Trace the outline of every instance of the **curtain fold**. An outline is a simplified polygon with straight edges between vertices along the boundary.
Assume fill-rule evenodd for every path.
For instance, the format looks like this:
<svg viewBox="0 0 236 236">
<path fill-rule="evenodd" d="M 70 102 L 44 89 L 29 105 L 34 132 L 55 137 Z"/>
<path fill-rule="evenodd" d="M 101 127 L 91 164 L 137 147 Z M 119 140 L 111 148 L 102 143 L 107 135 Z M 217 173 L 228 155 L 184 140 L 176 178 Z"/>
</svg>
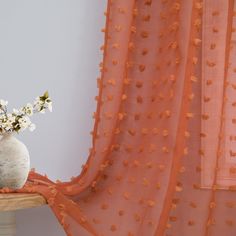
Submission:
<svg viewBox="0 0 236 236">
<path fill-rule="evenodd" d="M 104 31 L 103 61 L 100 66 L 101 76 L 98 80 L 97 110 L 94 115 L 93 145 L 88 159 L 81 174 L 67 182 L 52 182 L 45 176 L 31 172 L 25 187 L 17 192 L 36 192 L 42 194 L 69 236 L 87 235 L 102 236 L 211 236 L 235 236 L 236 192 L 236 94 L 235 26 L 236 5 L 234 0 L 108 0 L 106 15 L 107 19 Z M 0 192 L 11 192 L 12 190 L 4 188 Z"/>
</svg>

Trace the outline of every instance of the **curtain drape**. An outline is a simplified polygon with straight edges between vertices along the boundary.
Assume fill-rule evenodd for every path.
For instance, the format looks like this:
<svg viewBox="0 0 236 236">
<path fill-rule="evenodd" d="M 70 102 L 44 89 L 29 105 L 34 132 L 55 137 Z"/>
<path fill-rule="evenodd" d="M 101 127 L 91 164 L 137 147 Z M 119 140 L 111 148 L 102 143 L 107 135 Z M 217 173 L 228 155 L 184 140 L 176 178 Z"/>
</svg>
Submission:
<svg viewBox="0 0 236 236">
<path fill-rule="evenodd" d="M 236 5 L 235 0 L 108 0 L 106 15 L 105 37 L 103 61 L 100 66 L 101 76 L 98 80 L 99 93 L 97 97 L 97 110 L 94 115 L 95 123 L 93 133 L 93 143 L 89 157 L 80 175 L 69 182 L 53 182 L 44 176 L 31 171 L 27 184 L 18 192 L 37 192 L 43 195 L 65 230 L 68 236 L 165 236 L 236 236 L 236 62 L 235 58 L 236 30 Z M 11 189 L 2 189 L 2 192 L 9 192 Z"/>
</svg>

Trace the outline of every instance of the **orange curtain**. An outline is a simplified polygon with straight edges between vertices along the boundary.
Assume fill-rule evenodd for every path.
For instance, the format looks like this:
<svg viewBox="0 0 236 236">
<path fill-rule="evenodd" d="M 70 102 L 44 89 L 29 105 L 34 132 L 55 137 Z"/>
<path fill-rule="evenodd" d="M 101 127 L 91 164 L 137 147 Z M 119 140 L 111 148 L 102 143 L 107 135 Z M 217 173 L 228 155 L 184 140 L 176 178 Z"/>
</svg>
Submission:
<svg viewBox="0 0 236 236">
<path fill-rule="evenodd" d="M 36 173 L 31 172 L 27 184 L 20 192 L 37 192 L 43 195 L 63 226 L 68 236 L 84 236 L 88 235 L 105 236 L 223 236 L 236 236 L 236 63 L 235 56 L 236 32 L 236 5 L 235 0 L 108 0 L 105 32 L 104 57 L 101 67 L 101 77 L 98 81 L 99 90 L 97 111 L 94 115 L 93 145 L 87 162 L 84 166 L 82 173 L 69 182 L 55 183 Z M 2 192 L 9 192 L 8 188 Z"/>
</svg>

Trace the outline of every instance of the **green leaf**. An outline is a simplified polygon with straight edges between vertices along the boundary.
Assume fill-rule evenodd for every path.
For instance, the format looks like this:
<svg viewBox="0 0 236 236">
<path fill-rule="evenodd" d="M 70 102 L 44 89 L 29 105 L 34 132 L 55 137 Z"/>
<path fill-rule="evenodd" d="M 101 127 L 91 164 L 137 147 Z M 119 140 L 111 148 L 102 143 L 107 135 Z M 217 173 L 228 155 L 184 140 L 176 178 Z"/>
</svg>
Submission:
<svg viewBox="0 0 236 236">
<path fill-rule="evenodd" d="M 45 99 L 49 98 L 49 94 L 48 91 L 46 91 L 43 96 Z"/>
</svg>

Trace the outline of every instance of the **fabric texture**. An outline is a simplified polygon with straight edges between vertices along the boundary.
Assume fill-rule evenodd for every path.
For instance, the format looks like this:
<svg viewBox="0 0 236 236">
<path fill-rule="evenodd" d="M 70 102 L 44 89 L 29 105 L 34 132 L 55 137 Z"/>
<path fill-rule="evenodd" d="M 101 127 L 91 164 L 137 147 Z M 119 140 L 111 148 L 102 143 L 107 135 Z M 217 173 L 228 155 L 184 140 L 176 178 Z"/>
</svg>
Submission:
<svg viewBox="0 0 236 236">
<path fill-rule="evenodd" d="M 236 100 L 236 72 L 235 43 L 236 5 L 235 0 L 108 0 L 106 15 L 105 40 L 103 61 L 100 66 L 101 77 L 98 81 L 99 92 L 97 110 L 94 116 L 93 145 L 88 159 L 80 175 L 67 182 L 54 183 L 44 176 L 31 171 L 27 184 L 18 192 L 36 192 L 42 194 L 69 236 L 190 236 L 236 236 L 236 230 Z M 11 189 L 2 189 L 2 192 L 9 192 Z"/>
</svg>

